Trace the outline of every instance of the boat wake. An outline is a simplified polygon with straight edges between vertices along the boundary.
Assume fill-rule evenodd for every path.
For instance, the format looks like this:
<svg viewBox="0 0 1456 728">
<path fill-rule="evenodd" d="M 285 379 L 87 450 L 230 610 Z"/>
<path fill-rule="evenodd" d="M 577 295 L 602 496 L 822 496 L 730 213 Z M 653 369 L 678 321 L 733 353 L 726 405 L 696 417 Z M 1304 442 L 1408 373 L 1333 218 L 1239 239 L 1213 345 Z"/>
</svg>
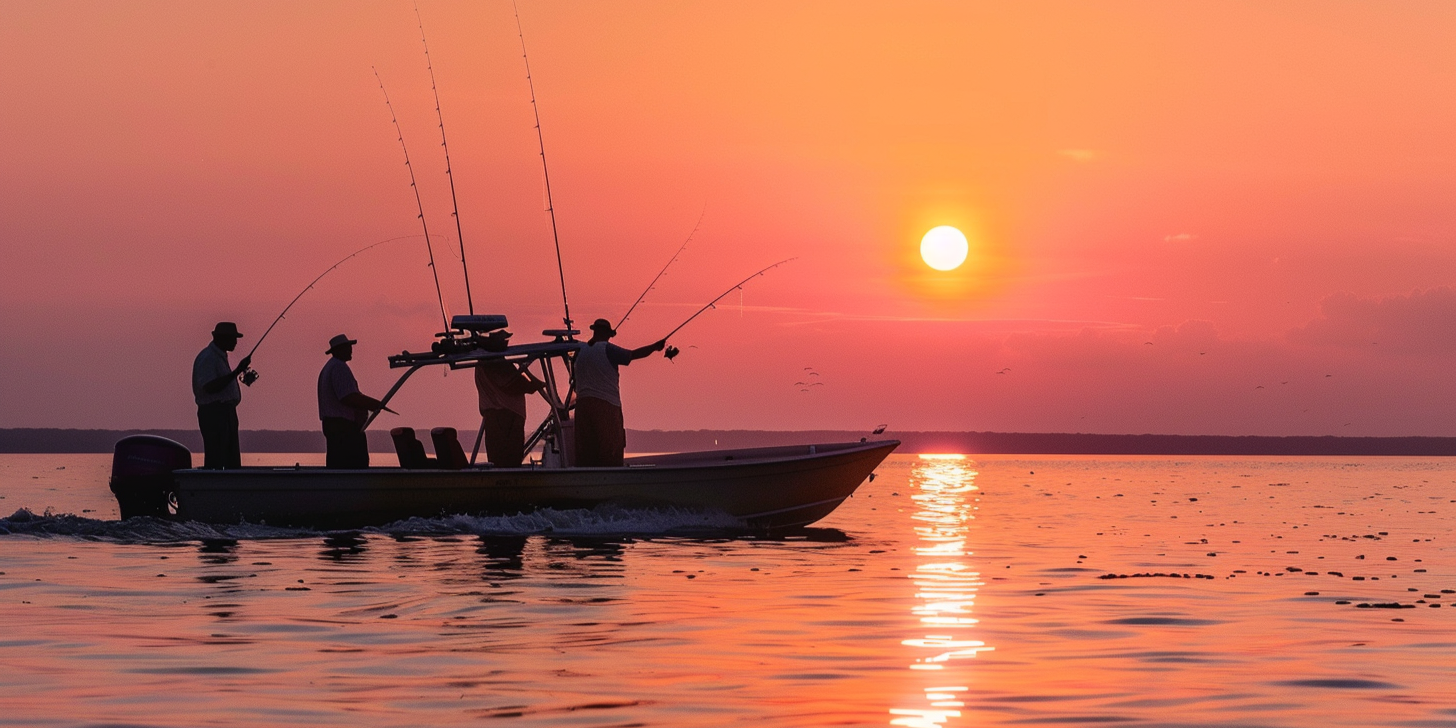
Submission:
<svg viewBox="0 0 1456 728">
<path fill-rule="evenodd" d="M 546 509 L 506 516 L 453 515 L 428 518 L 410 518 L 382 526 L 342 531 L 353 533 L 375 533 L 387 536 L 465 534 L 489 536 L 549 534 L 571 536 L 734 536 L 751 532 L 741 520 L 722 512 L 675 508 L 637 509 L 606 505 L 591 509 Z M 10 536 L 143 543 L 201 541 L 218 539 L 255 540 L 311 537 L 340 531 L 278 527 L 247 523 L 229 525 L 139 517 L 119 521 L 94 519 L 72 514 L 36 513 L 22 507 L 7 518 L 0 518 L 0 537 Z"/>
</svg>

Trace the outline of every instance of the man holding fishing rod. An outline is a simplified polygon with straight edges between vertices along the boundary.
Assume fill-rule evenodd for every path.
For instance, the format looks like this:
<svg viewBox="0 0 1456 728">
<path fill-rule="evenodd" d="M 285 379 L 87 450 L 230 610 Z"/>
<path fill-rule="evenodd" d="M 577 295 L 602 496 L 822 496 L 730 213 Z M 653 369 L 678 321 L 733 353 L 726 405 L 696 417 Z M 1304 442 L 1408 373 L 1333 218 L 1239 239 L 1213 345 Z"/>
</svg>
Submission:
<svg viewBox="0 0 1456 728">
<path fill-rule="evenodd" d="M 526 420 L 526 395 L 540 391 L 547 385 L 532 375 L 525 365 L 518 365 L 502 359 L 480 361 L 475 368 L 475 379 L 482 418 L 483 438 L 488 462 L 500 468 L 515 468 L 520 466 L 524 459 L 525 424 Z M 490 352 L 503 352 L 507 350 L 511 332 L 499 328 L 486 335 L 483 348 Z"/>
<path fill-rule="evenodd" d="M 248 369 L 252 357 L 246 356 L 233 368 L 228 362 L 228 352 L 234 351 L 241 336 L 234 322 L 223 321 L 217 324 L 212 332 L 212 342 L 197 355 L 194 361 L 192 376 L 192 387 L 195 401 L 198 406 L 198 422 L 204 445 L 204 469 L 241 468 L 237 409 L 241 396 L 238 378 Z"/>
<path fill-rule="evenodd" d="M 619 467 L 623 465 L 625 446 L 625 430 L 620 398 L 618 368 L 666 348 L 666 339 L 632 350 L 608 343 L 617 333 L 606 319 L 598 319 L 591 324 L 592 338 L 576 352 L 574 369 L 577 396 L 575 436 L 575 467 Z"/>
</svg>

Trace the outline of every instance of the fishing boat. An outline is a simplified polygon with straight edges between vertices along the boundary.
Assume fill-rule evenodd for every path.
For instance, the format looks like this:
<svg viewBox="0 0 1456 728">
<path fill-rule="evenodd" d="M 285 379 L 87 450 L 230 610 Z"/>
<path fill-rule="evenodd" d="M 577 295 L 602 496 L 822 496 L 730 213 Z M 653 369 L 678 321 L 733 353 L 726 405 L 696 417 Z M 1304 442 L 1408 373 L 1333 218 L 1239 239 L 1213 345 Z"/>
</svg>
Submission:
<svg viewBox="0 0 1456 728">
<path fill-rule="evenodd" d="M 453 427 L 430 430 L 436 456 L 430 458 L 410 427 L 391 430 L 399 465 L 351 470 L 310 467 L 249 467 L 221 470 L 193 469 L 189 450 L 174 441 L 143 435 L 125 438 L 116 445 L 111 483 L 123 517 L 148 516 L 218 523 L 255 523 L 279 526 L 346 528 L 385 524 L 407 518 L 518 513 L 544 508 L 588 508 L 611 504 L 633 507 L 669 507 L 721 512 L 754 527 L 779 528 L 808 525 L 826 516 L 854 492 L 899 443 L 891 440 L 681 453 L 628 457 L 620 467 L 575 467 L 573 463 L 575 391 L 574 357 L 582 345 L 572 324 L 540 119 L 521 31 L 522 54 L 530 93 L 562 298 L 564 328 L 542 331 L 547 340 L 500 348 L 486 345 L 488 333 L 508 327 L 506 316 L 475 313 L 448 145 L 427 43 L 425 47 L 452 201 L 469 314 L 448 318 L 424 209 L 402 130 L 379 73 L 374 71 L 401 145 L 439 303 L 442 327 L 427 351 L 389 356 L 390 368 L 405 370 L 382 400 L 383 408 L 416 371 L 429 367 L 471 368 L 501 359 L 538 376 L 548 413 L 526 441 L 525 452 L 536 454 L 525 466 L 500 468 L 477 462 L 485 421 L 467 458 Z M 665 341 L 735 290 L 787 261 L 780 261 L 753 274 L 710 301 L 661 340 Z M 283 310 L 254 345 L 248 359 L 291 307 L 328 273 L 376 244 L 351 254 L 313 280 Z M 624 322 L 667 269 L 666 265 L 622 318 Z M 241 380 L 250 385 L 257 375 L 249 369 Z M 679 350 L 666 345 L 664 355 L 671 360 Z"/>
<path fill-rule="evenodd" d="M 551 340 L 507 347 L 504 351 L 486 351 L 483 335 L 506 326 L 505 316 L 456 316 L 427 352 L 389 356 L 390 367 L 404 371 L 382 400 L 387 404 L 416 371 L 428 367 L 472 368 L 480 362 L 501 359 L 532 369 L 547 385 L 540 393 L 550 409 L 526 442 L 531 458 L 523 467 L 501 468 L 478 461 L 484 422 L 468 458 L 453 427 L 433 428 L 434 457 L 429 457 L 411 428 L 391 430 L 399 464 L 350 470 L 303 466 L 210 470 L 191 467 L 191 453 L 179 443 L 152 435 L 134 435 L 116 443 L 111 484 L 124 517 L 145 516 L 226 524 L 247 523 L 310 528 L 349 528 L 382 525 L 408 518 L 465 515 L 510 515 L 544 508 L 567 509 L 615 505 L 630 508 L 674 508 L 726 514 L 751 527 L 775 529 L 808 525 L 822 519 L 852 494 L 900 443 L 890 440 L 643 455 L 627 458 L 622 467 L 575 467 L 572 463 L 574 388 L 571 384 L 572 357 L 581 345 L 573 330 L 547 330 Z"/>
</svg>

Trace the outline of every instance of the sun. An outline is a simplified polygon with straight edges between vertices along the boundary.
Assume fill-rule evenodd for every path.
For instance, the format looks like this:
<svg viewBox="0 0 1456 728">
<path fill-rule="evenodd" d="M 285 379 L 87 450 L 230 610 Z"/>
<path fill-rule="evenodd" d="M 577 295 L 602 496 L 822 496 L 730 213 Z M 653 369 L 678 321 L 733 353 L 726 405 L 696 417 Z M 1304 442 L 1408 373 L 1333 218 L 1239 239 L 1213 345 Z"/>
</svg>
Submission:
<svg viewBox="0 0 1456 728">
<path fill-rule="evenodd" d="M 967 257 L 969 248 L 966 236 L 957 228 L 950 226 L 938 226 L 928 231 L 922 238 L 920 249 L 921 255 L 925 263 L 932 268 L 941 271 L 949 271 L 957 268 L 963 264 Z"/>
</svg>

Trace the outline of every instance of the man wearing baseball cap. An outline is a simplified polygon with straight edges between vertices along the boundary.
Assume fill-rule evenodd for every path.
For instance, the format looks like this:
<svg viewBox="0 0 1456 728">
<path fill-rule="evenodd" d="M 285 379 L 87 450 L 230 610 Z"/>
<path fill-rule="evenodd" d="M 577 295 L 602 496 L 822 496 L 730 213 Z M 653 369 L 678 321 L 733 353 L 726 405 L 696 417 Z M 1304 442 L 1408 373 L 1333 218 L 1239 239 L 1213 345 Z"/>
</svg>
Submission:
<svg viewBox="0 0 1456 728">
<path fill-rule="evenodd" d="M 380 401 L 362 394 L 347 362 L 352 359 L 353 344 L 359 343 L 342 333 L 331 338 L 326 354 L 330 355 L 319 376 L 318 385 L 319 414 L 326 441 L 326 468 L 363 469 L 369 466 L 369 455 L 367 441 L 363 428 L 370 411 L 380 410 L 383 406 Z"/>
<path fill-rule="evenodd" d="M 636 349 L 629 350 L 608 342 L 617 333 L 606 319 L 598 319 L 591 324 L 592 337 L 576 354 L 574 368 L 577 395 L 575 437 L 575 467 L 619 467 L 623 465 L 625 446 L 625 431 L 620 396 L 618 367 L 628 365 L 633 361 L 665 348 L 665 339 Z"/>
<path fill-rule="evenodd" d="M 192 387 L 195 401 L 198 407 L 198 420 L 204 446 L 204 469 L 240 468 L 239 423 L 236 409 L 242 396 L 237 378 L 250 366 L 250 357 L 243 357 L 235 368 L 229 364 L 228 353 L 234 350 L 242 335 L 233 321 L 218 322 L 212 332 L 212 342 L 195 357 L 192 373 Z"/>
</svg>

